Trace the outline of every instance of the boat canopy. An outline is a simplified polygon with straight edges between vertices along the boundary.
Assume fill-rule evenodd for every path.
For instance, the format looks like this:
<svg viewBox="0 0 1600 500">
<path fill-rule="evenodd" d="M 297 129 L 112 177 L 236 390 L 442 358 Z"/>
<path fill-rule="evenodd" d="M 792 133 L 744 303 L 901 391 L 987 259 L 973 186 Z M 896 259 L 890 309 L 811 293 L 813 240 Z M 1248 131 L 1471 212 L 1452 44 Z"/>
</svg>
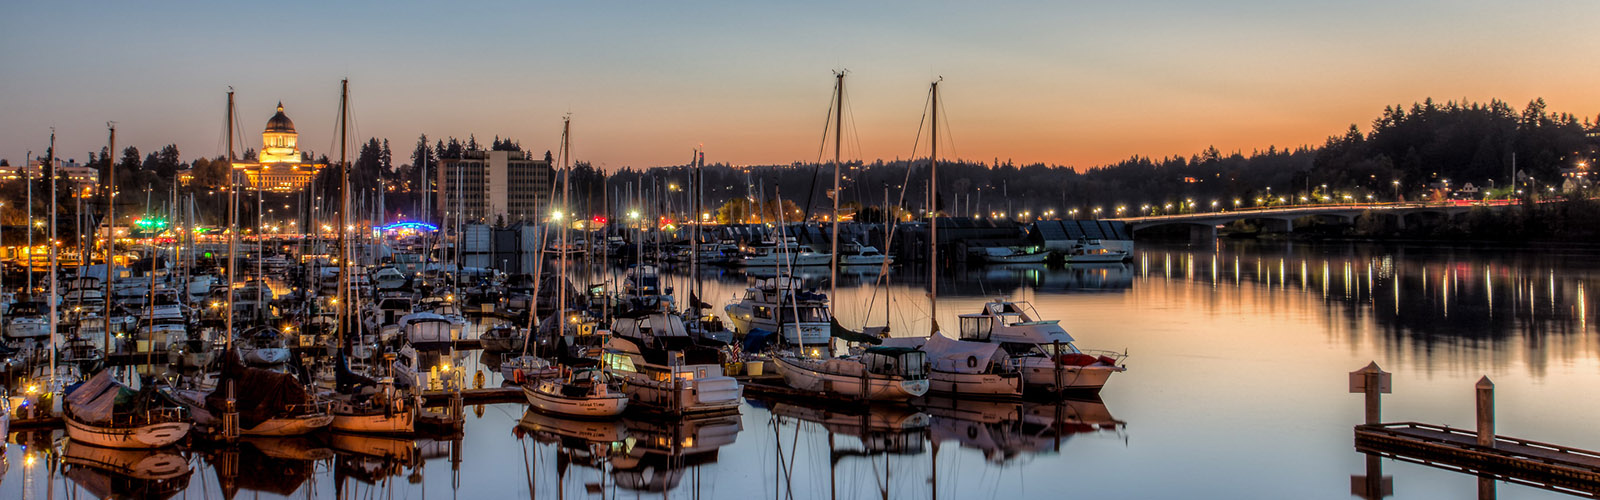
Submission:
<svg viewBox="0 0 1600 500">
<path fill-rule="evenodd" d="M 115 381 L 111 374 L 111 370 L 103 370 L 89 380 L 68 391 L 65 401 L 71 404 L 73 415 L 80 420 L 94 424 L 111 422 L 117 400 L 127 401 L 132 399 L 136 394 Z"/>
<path fill-rule="evenodd" d="M 964 341 L 951 338 L 940 332 L 936 332 L 927 339 L 921 349 L 928 354 L 932 368 L 937 371 L 973 374 L 987 372 L 992 364 L 1002 364 L 1006 359 L 1006 353 L 1002 351 L 998 343 Z"/>
</svg>

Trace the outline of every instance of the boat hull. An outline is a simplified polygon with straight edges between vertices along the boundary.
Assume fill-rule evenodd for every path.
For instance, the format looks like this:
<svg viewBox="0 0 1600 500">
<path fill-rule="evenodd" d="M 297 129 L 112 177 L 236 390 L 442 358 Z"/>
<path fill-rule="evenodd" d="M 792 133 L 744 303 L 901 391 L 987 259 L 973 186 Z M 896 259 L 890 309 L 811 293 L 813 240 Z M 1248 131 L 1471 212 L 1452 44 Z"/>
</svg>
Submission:
<svg viewBox="0 0 1600 500">
<path fill-rule="evenodd" d="M 785 357 L 777 357 L 775 367 L 784 378 L 787 384 L 796 389 L 822 394 L 835 394 L 847 397 L 889 401 L 903 401 L 926 394 L 931 386 L 928 379 L 909 380 L 873 374 L 868 374 L 863 385 L 863 376 L 825 372 L 809 366 L 803 362 Z"/>
<path fill-rule="evenodd" d="M 1067 263 L 1118 263 L 1129 259 L 1131 255 L 1119 253 L 1114 253 L 1110 254 L 1069 255 L 1065 259 Z"/>
<path fill-rule="evenodd" d="M 414 432 L 416 419 L 416 410 L 387 413 L 362 414 L 343 414 L 335 413 L 329 426 L 333 431 L 363 434 L 404 434 Z"/>
<path fill-rule="evenodd" d="M 616 394 L 603 397 L 581 398 L 571 398 L 547 393 L 531 387 L 524 387 L 523 391 L 532 408 L 542 413 L 584 418 L 605 418 L 618 416 L 625 410 L 629 401 L 626 395 Z"/>
<path fill-rule="evenodd" d="M 957 396 L 991 398 L 1020 398 L 1023 391 L 1022 377 L 1018 374 L 1005 375 L 990 373 L 961 373 L 933 370 L 929 376 L 929 392 Z"/>
<path fill-rule="evenodd" d="M 732 411 L 737 409 L 742 400 L 742 387 L 735 378 L 724 376 L 709 377 L 678 383 L 656 381 L 640 373 L 611 371 L 610 374 L 623 376 L 626 383 L 622 388 L 632 404 L 644 406 L 654 410 L 676 413 L 706 413 Z"/>
<path fill-rule="evenodd" d="M 1083 366 L 1062 365 L 1059 390 L 1101 390 L 1112 374 L 1126 370 L 1122 367 L 1100 364 Z M 1057 390 L 1056 367 L 1048 358 L 1035 357 L 1017 360 L 1027 387 L 1053 390 Z"/>
<path fill-rule="evenodd" d="M 327 427 L 332 423 L 334 416 L 326 414 L 310 414 L 293 417 L 272 418 L 248 429 L 241 429 L 240 434 L 254 436 L 295 436 L 308 434 Z"/>
<path fill-rule="evenodd" d="M 134 427 L 106 427 L 89 424 L 67 415 L 65 419 L 67 434 L 73 441 L 100 447 L 130 449 L 146 449 L 166 447 L 175 443 L 183 438 L 191 428 L 191 424 L 184 422 L 165 422 Z"/>
</svg>

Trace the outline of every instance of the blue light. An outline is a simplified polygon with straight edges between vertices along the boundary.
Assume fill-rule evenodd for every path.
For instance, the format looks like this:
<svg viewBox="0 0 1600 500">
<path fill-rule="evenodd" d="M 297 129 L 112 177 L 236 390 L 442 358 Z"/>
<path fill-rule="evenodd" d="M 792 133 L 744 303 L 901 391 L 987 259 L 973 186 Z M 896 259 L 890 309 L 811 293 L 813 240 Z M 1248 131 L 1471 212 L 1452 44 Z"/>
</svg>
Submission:
<svg viewBox="0 0 1600 500">
<path fill-rule="evenodd" d="M 380 230 L 385 232 L 404 229 L 430 232 L 437 231 L 438 227 L 424 222 L 406 221 L 402 221 L 384 225 L 379 227 Z"/>
</svg>

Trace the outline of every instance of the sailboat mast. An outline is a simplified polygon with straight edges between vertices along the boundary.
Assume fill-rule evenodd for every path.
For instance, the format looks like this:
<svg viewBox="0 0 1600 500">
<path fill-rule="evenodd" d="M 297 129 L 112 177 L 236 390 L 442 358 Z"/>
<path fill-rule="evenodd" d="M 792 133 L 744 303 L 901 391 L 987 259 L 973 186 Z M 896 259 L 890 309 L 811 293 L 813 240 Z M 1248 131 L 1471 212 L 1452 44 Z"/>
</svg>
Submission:
<svg viewBox="0 0 1600 500">
<path fill-rule="evenodd" d="M 829 256 L 827 274 L 827 299 L 838 301 L 838 195 L 840 191 L 838 187 L 838 162 L 843 146 L 843 138 L 845 138 L 845 84 L 845 71 L 834 72 L 834 197 L 834 217 L 834 236 L 830 237 Z"/>
<path fill-rule="evenodd" d="M 839 209 L 841 193 L 841 176 L 842 120 L 844 71 L 837 71 L 836 76 L 835 117 L 835 150 L 832 201 L 830 263 L 830 285 L 829 300 L 838 301 L 837 290 L 839 255 Z"/>
<path fill-rule="evenodd" d="M 563 219 L 557 219 L 561 224 L 560 275 L 555 291 L 558 295 L 558 337 L 564 337 L 567 320 L 565 312 L 566 306 L 566 299 L 569 243 L 568 242 L 568 223 Z M 562 154 L 562 194 L 561 207 L 569 218 L 572 212 L 568 204 L 568 199 L 570 188 L 570 116 L 566 116 L 563 122 L 562 144 L 561 148 Z"/>
<path fill-rule="evenodd" d="M 105 218 L 106 230 L 105 242 L 102 249 L 105 267 L 104 284 L 104 296 L 105 306 L 102 311 L 104 340 L 103 349 L 108 353 L 114 351 L 111 340 L 112 331 L 110 303 L 112 299 L 113 261 L 115 240 L 114 225 L 115 163 L 111 157 L 115 152 L 115 136 L 116 131 L 114 122 L 107 122 L 109 133 L 107 154 L 105 160 L 108 166 L 105 191 L 106 207 L 106 214 Z"/>
<path fill-rule="evenodd" d="M 937 252 L 938 248 L 937 231 L 937 178 L 938 100 L 938 81 L 934 81 L 931 87 L 931 123 L 929 196 L 928 202 L 929 206 L 929 268 L 930 272 L 929 281 L 930 319 L 933 325 L 937 325 L 937 285 L 938 267 Z"/>
<path fill-rule="evenodd" d="M 57 288 L 58 280 L 56 275 L 58 268 L 56 238 L 56 172 L 54 166 L 55 131 L 51 131 L 50 146 L 45 166 L 49 169 L 50 181 L 50 207 L 49 238 L 48 242 L 50 264 L 48 277 L 49 283 L 49 327 L 50 349 L 50 377 L 53 389 L 56 380 L 56 363 L 57 353 L 56 339 L 58 327 L 58 292 Z"/>
<path fill-rule="evenodd" d="M 34 222 L 32 218 L 32 194 L 33 188 L 32 184 L 33 174 L 31 165 L 33 158 L 29 149 L 25 160 L 26 198 L 26 212 L 27 258 L 26 271 L 27 285 L 27 296 L 31 299 L 34 293 L 33 278 L 34 271 L 33 266 L 34 262 L 33 245 L 33 226 Z"/>
<path fill-rule="evenodd" d="M 223 334 L 225 341 L 225 352 L 230 351 L 234 330 L 234 291 L 237 238 L 237 208 L 235 202 L 238 190 L 237 171 L 234 165 L 234 93 L 231 89 L 227 94 L 227 153 L 229 181 L 227 190 L 229 194 L 229 235 L 226 270 L 227 274 L 227 301 L 225 315 L 226 329 Z"/>
<path fill-rule="evenodd" d="M 349 330 L 349 320 L 347 312 L 349 308 L 348 297 L 350 283 L 349 268 L 349 254 L 347 233 L 348 215 L 350 208 L 349 185 L 349 166 L 347 162 L 347 154 L 348 140 L 347 135 L 348 113 L 348 78 L 341 81 L 340 118 L 340 207 L 338 223 L 339 271 L 339 289 L 336 296 L 338 321 L 339 348 L 343 349 L 345 342 L 344 336 Z"/>
</svg>

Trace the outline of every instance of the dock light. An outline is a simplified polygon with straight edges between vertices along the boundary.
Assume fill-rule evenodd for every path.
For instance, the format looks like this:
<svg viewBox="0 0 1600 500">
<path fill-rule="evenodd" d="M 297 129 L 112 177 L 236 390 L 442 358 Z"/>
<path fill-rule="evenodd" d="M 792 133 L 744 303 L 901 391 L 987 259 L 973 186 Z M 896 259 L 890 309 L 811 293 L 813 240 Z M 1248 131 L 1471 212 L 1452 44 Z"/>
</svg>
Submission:
<svg viewBox="0 0 1600 500">
<path fill-rule="evenodd" d="M 36 394 L 39 392 L 39 388 L 37 384 L 30 384 L 26 389 L 26 394 Z"/>
<path fill-rule="evenodd" d="M 636 211 L 629 211 L 628 215 L 630 219 L 638 219 L 639 217 L 639 212 L 635 210 Z"/>
<path fill-rule="evenodd" d="M 441 371 L 444 372 L 448 372 L 451 368 L 449 362 L 445 362 L 441 364 Z"/>
<path fill-rule="evenodd" d="M 562 219 L 562 213 L 559 211 L 553 211 L 551 217 L 552 220 L 558 220 Z"/>
</svg>

